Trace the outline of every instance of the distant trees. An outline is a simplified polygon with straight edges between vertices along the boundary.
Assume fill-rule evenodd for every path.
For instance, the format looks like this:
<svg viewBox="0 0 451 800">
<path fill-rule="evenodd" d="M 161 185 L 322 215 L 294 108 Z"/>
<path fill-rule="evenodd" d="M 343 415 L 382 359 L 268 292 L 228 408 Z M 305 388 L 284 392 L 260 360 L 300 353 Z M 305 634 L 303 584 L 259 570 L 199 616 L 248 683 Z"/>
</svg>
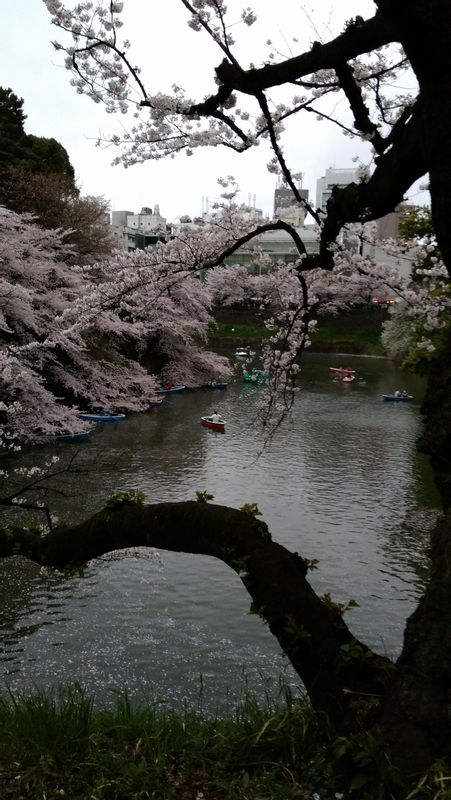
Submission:
<svg viewBox="0 0 451 800">
<path fill-rule="evenodd" d="M 24 126 L 26 118 L 23 108 L 24 101 L 16 96 L 11 90 L 0 88 L 0 204 L 18 213 L 30 212 L 39 224 L 48 229 L 64 229 L 64 242 L 70 244 L 70 260 L 82 264 L 91 263 L 113 252 L 115 245 L 109 223 L 108 201 L 101 197 L 82 197 L 75 183 L 74 171 L 65 148 L 53 138 L 44 138 L 25 133 Z"/>
<path fill-rule="evenodd" d="M 401 215 L 399 226 L 399 236 L 408 243 L 420 241 L 425 244 L 436 243 L 436 235 L 434 226 L 432 220 L 431 210 L 429 206 L 408 206 Z"/>
<path fill-rule="evenodd" d="M 23 110 L 23 100 L 19 99 L 10 89 L 4 89 L 0 87 L 0 163 L 3 167 L 12 163 L 25 157 L 25 148 L 20 144 L 25 141 L 24 124 L 26 117 Z"/>
<path fill-rule="evenodd" d="M 24 126 L 26 116 L 23 109 L 24 101 L 16 96 L 11 89 L 0 88 L 0 163 L 3 170 L 11 166 L 20 165 L 30 172 L 35 172 L 41 174 L 60 174 L 72 180 L 74 179 L 74 171 L 65 148 L 53 138 L 39 137 L 25 133 Z"/>
<path fill-rule="evenodd" d="M 17 164 L 6 169 L 0 180 L 0 204 L 18 213 L 25 212 L 32 214 L 40 225 L 47 229 L 62 229 L 64 233 L 64 241 L 70 245 L 67 256 L 71 261 L 82 264 L 92 263 L 112 253 L 116 246 L 109 223 L 109 210 L 108 203 L 103 197 L 82 197 L 73 180 L 58 172 L 50 173 L 29 172 L 24 164 Z"/>
</svg>

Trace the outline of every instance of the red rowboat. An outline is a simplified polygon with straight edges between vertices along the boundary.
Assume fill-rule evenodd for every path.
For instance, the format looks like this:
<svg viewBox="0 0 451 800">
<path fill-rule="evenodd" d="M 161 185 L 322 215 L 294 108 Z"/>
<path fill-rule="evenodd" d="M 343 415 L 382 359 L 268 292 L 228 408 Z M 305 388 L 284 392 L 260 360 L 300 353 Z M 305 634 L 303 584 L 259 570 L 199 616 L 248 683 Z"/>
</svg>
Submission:
<svg viewBox="0 0 451 800">
<path fill-rule="evenodd" d="M 342 374 L 349 375 L 355 373 L 356 370 L 352 369 L 354 368 L 347 367 L 329 367 L 330 371 L 336 374 Z"/>
<path fill-rule="evenodd" d="M 224 420 L 216 421 L 217 422 L 212 421 L 211 417 L 205 416 L 207 417 L 201 417 L 201 423 L 204 427 L 220 432 L 225 433 L 225 424 L 226 424 Z"/>
</svg>

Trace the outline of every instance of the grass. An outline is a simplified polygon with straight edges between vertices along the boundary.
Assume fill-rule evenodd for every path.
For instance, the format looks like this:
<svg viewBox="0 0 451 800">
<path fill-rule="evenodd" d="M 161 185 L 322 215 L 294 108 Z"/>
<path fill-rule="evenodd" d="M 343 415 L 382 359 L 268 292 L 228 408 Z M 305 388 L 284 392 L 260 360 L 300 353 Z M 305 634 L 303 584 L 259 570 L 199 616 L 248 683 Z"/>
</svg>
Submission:
<svg viewBox="0 0 451 800">
<path fill-rule="evenodd" d="M 188 709 L 181 713 L 169 710 L 157 703 L 133 708 L 126 694 L 118 694 L 115 708 L 96 709 L 92 700 L 79 685 L 72 685 L 52 695 L 42 692 L 0 695 L 0 800 L 157 800 L 332 800 L 394 800 L 451 800 L 451 781 L 449 765 L 437 764 L 413 786 L 402 788 L 388 760 L 384 740 L 371 729 L 330 742 L 328 727 L 322 715 L 314 713 L 306 701 L 295 701 L 289 690 L 284 689 L 278 704 L 268 701 L 262 708 L 249 693 L 235 712 L 228 716 L 212 718 Z M 343 791 L 334 780 L 339 772 L 349 788 Z M 346 753 L 344 763 L 338 749 Z"/>
<path fill-rule="evenodd" d="M 384 312 L 350 312 L 336 316 L 320 317 L 317 331 L 312 336 L 311 352 L 333 352 L 352 353 L 365 355 L 384 355 L 384 350 L 381 343 L 381 324 L 385 317 Z M 246 312 L 236 312 L 235 316 L 230 310 L 227 315 L 231 318 L 227 320 L 218 320 L 211 326 L 209 336 L 211 342 L 220 341 L 230 344 L 254 342 L 268 337 L 272 334 L 265 326 L 263 321 L 250 314 L 246 322 Z"/>
<path fill-rule="evenodd" d="M 0 797 L 4 800 L 59 800 L 63 797 L 80 800 L 133 800 L 152 798 L 168 800 L 297 800 L 310 798 L 316 790 L 323 800 L 333 796 L 321 730 L 317 719 L 307 704 L 294 703 L 288 692 L 280 707 L 269 706 L 262 708 L 249 696 L 238 710 L 230 717 L 208 719 L 195 712 L 178 713 L 153 706 L 132 708 L 126 695 L 119 695 L 115 709 L 95 710 L 93 702 L 79 686 L 62 689 L 54 698 L 42 692 L 0 697 Z"/>
<path fill-rule="evenodd" d="M 322 350 L 332 352 L 351 353 L 365 355 L 384 355 L 385 352 L 380 339 L 380 330 L 375 330 L 371 327 L 359 329 L 352 333 L 348 331 L 345 335 L 325 326 L 316 331 L 312 337 L 312 351 Z"/>
<path fill-rule="evenodd" d="M 250 325 L 242 323 L 229 323 L 219 322 L 214 324 L 213 324 L 210 330 L 210 337 L 214 338 L 235 339 L 242 339 L 246 340 L 260 339 L 269 337 L 272 333 L 263 325 Z"/>
</svg>

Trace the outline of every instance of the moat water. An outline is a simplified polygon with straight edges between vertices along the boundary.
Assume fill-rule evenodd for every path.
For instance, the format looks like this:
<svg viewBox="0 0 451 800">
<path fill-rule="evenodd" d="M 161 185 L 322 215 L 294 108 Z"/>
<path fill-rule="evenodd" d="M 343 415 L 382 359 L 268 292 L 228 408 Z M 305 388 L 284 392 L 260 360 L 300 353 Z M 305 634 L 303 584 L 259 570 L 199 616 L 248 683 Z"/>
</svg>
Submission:
<svg viewBox="0 0 451 800">
<path fill-rule="evenodd" d="M 313 355 L 305 357 L 293 421 L 280 430 L 271 445 L 262 451 L 262 435 L 255 422 L 258 388 L 242 383 L 239 363 L 226 392 L 195 391 L 168 398 L 160 409 L 132 416 L 120 424 L 97 428 L 88 444 L 40 447 L 19 455 L 14 464 L 32 465 L 57 452 L 63 461 L 75 454 L 85 470 L 60 486 L 66 492 L 52 501 L 57 514 L 73 521 L 90 515 L 115 490 L 140 489 L 150 502 L 195 499 L 196 490 L 212 492 L 215 502 L 236 507 L 256 502 L 275 539 L 308 558 L 319 560 L 318 570 L 311 573 L 311 581 L 318 593 L 328 592 L 339 602 L 354 598 L 360 605 L 347 614 L 347 623 L 358 636 L 380 652 L 395 658 L 400 650 L 405 619 L 415 607 L 426 573 L 428 536 L 438 510 L 427 461 L 416 452 L 415 443 L 421 429 L 420 404 L 423 388 L 419 379 L 402 373 L 382 359 Z M 0 670 L 3 684 L 14 691 L 31 687 L 47 688 L 78 680 L 103 704 L 114 700 L 116 691 L 127 690 L 131 699 L 160 701 L 176 708 L 186 705 L 213 710 L 234 706 L 249 685 L 258 697 L 275 696 L 280 679 L 296 688 L 300 683 L 267 627 L 249 611 L 250 599 L 238 577 L 215 559 L 161 551 L 159 560 L 127 558 L 90 565 L 83 577 L 47 573 L 21 558 L 0 562 Z M 228 423 L 225 436 L 203 428 L 199 419 L 216 405 Z M 356 367 L 358 379 L 349 386 L 331 379 L 328 367 L 346 362 Z M 405 387 L 415 397 L 412 403 L 383 404 L 381 394 Z"/>
</svg>

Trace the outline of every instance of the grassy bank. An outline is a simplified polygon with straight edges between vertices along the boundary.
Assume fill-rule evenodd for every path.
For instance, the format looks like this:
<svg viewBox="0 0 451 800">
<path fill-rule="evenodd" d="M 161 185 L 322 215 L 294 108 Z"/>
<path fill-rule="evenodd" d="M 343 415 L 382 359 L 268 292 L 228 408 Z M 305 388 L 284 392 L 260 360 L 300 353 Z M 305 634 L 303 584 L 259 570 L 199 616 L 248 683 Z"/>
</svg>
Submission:
<svg viewBox="0 0 451 800">
<path fill-rule="evenodd" d="M 325 762 L 323 736 L 316 719 L 307 705 L 294 703 L 288 693 L 278 708 L 261 708 L 250 698 L 229 718 L 207 719 L 194 712 L 176 713 L 154 706 L 132 709 L 125 696 L 119 697 L 115 710 L 95 710 L 91 699 L 78 686 L 61 691 L 55 699 L 41 693 L 15 698 L 8 696 L 0 698 L 0 797 L 4 800 L 55 800 L 63 797 L 80 800 L 139 800 L 144 797 L 164 800 L 298 800 L 309 798 L 317 791 L 323 800 L 334 797 L 329 771 Z"/>
<path fill-rule="evenodd" d="M 330 352 L 351 353 L 365 355 L 385 355 L 380 339 L 382 323 L 386 318 L 386 313 L 379 310 L 359 310 L 335 316 L 319 317 L 317 330 L 312 337 L 311 352 Z M 209 337 L 211 345 L 232 346 L 257 342 L 271 335 L 265 325 L 263 316 L 253 312 L 227 309 L 218 309 L 215 314 L 216 324 L 211 328 Z"/>
<path fill-rule="evenodd" d="M 449 773 L 442 763 L 404 792 L 391 765 L 382 736 L 374 729 L 357 731 L 330 742 L 324 716 L 314 713 L 305 701 L 294 701 L 289 691 L 285 690 L 279 704 L 260 707 L 250 695 L 230 717 L 208 718 L 195 711 L 174 712 L 159 704 L 131 708 L 126 695 L 118 695 L 115 709 L 96 710 L 92 699 L 77 685 L 62 690 L 54 697 L 38 692 L 21 696 L 0 695 L 0 800 L 190 800 L 391 800 L 450 800 Z"/>
</svg>

